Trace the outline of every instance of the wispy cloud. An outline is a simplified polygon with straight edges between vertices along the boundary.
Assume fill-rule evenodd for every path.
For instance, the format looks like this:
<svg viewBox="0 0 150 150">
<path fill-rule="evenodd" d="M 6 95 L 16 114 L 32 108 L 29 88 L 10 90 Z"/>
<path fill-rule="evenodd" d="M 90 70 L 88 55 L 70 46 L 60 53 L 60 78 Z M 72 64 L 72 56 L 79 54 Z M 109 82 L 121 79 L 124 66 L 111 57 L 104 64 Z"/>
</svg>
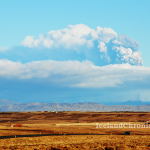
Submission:
<svg viewBox="0 0 150 150">
<path fill-rule="evenodd" d="M 10 48 L 6 47 L 2 47 L 4 46 L 0 47 L 0 52 L 4 52 L 8 50 Z"/>
<path fill-rule="evenodd" d="M 14 78 L 23 80 L 26 79 L 43 79 L 50 83 L 52 82 L 58 85 L 70 87 L 85 87 L 95 88 L 112 87 L 116 87 L 123 84 L 127 82 L 140 82 L 144 85 L 145 83 L 148 84 L 147 78 L 149 78 L 150 74 L 150 68 L 148 68 L 140 66 L 133 66 L 129 64 L 119 64 L 103 66 L 102 67 L 96 66 L 91 62 L 89 61 L 85 61 L 81 62 L 77 61 L 58 61 L 50 60 L 40 61 L 36 61 L 24 64 L 23 64 L 19 62 L 14 62 L 7 60 L 0 60 L 0 71 L 1 69 L 0 76 L 3 78 L 15 79 Z"/>
</svg>

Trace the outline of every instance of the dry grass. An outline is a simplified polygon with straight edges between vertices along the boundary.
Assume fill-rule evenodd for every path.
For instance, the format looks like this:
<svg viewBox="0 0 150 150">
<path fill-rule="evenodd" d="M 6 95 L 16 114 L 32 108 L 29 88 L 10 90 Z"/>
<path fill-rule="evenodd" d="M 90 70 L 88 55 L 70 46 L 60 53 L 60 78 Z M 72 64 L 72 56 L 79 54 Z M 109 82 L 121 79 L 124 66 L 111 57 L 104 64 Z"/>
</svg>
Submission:
<svg viewBox="0 0 150 150">
<path fill-rule="evenodd" d="M 134 135 L 130 136 L 114 135 L 102 135 L 94 136 L 90 135 L 84 136 L 67 136 L 63 135 L 65 136 L 42 137 L 26 138 L 6 139 L 0 140 L 0 149 L 20 149 L 24 150 L 37 149 L 49 150 L 56 149 L 72 149 L 70 150 L 79 149 L 103 149 L 101 150 L 108 149 L 118 150 L 125 149 L 141 149 L 146 150 L 150 149 L 150 137 L 148 136 L 141 136 Z"/>
<path fill-rule="evenodd" d="M 1 121 L 0 128 L 0 136 L 9 135 L 41 134 L 73 134 L 77 133 L 82 134 L 80 133 L 93 134 L 111 134 L 109 135 L 70 135 L 42 137 L 35 137 L 7 139 L 0 139 L 0 149 L 9 149 L 13 150 L 17 149 L 24 150 L 33 150 L 40 149 L 51 150 L 66 149 L 70 150 L 77 149 L 85 149 L 114 150 L 120 150 L 141 149 L 146 150 L 150 149 L 150 128 L 128 128 L 130 127 L 124 128 L 96 128 L 96 123 L 99 123 L 99 125 L 103 125 L 108 123 L 112 125 L 122 123 L 139 124 L 143 125 L 146 122 L 136 122 L 139 120 L 146 120 L 150 119 L 150 113 L 89 113 L 73 112 L 57 113 L 59 114 L 53 113 L 43 113 L 37 112 L 39 113 L 20 113 L 0 114 Z M 10 121 L 12 126 L 13 125 L 18 123 L 23 124 L 24 127 L 9 127 Z M 80 120 L 87 120 L 91 123 L 76 123 Z M 131 135 L 127 136 L 121 135 L 126 131 L 130 131 Z"/>
</svg>

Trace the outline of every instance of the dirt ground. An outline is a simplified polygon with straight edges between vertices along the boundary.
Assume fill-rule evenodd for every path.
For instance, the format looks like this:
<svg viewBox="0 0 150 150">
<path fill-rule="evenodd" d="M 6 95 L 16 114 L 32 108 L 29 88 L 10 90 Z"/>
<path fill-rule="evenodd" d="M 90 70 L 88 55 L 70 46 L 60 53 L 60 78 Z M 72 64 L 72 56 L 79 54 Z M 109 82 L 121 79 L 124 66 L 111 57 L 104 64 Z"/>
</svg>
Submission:
<svg viewBox="0 0 150 150">
<path fill-rule="evenodd" d="M 39 112 L 24 112 L 4 113 L 0 112 L 0 136 L 16 135 L 39 134 L 64 134 L 60 136 L 32 137 L 21 138 L 5 139 L 0 139 L 0 149 L 23 149 L 30 150 L 43 149 L 47 150 L 62 149 L 101 149 L 103 150 L 108 149 L 112 150 L 131 149 L 150 149 L 150 126 L 145 122 L 150 119 L 150 112 L 106 112 L 108 113 L 100 112 Z M 123 135 L 124 131 L 129 131 L 131 135 Z M 22 127 L 11 127 L 16 124 L 22 124 Z M 68 134 L 83 134 L 83 133 L 87 135 L 65 135 Z M 83 123 L 79 123 L 79 121 L 83 121 Z"/>
</svg>

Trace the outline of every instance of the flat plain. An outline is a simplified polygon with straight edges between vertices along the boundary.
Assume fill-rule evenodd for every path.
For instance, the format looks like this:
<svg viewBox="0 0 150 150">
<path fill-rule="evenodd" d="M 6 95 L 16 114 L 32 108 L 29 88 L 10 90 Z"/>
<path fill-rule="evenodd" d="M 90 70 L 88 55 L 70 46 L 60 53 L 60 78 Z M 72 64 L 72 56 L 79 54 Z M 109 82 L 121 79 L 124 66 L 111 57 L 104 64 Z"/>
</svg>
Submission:
<svg viewBox="0 0 150 150">
<path fill-rule="evenodd" d="M 51 150 L 59 150 L 64 149 L 68 150 L 79 149 L 88 149 L 111 150 L 136 149 L 150 149 L 150 129 L 149 125 L 146 121 L 150 119 L 150 112 L 0 112 L 0 136 L 22 135 L 45 134 L 55 134 L 52 136 L 24 137 L 18 138 L 0 139 L 0 149 L 8 149 L 15 150 L 13 149 L 32 150 L 40 149 Z M 22 127 L 12 127 L 16 124 L 22 124 Z M 122 134 L 127 131 L 129 131 L 131 135 L 124 135 Z"/>
</svg>

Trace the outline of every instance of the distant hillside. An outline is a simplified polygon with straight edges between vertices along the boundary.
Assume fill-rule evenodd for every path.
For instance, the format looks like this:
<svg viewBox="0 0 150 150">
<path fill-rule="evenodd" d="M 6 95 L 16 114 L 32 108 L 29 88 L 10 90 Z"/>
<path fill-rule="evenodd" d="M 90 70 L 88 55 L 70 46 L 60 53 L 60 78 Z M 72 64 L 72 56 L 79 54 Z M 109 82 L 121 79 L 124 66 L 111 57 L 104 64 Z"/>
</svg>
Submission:
<svg viewBox="0 0 150 150">
<path fill-rule="evenodd" d="M 1 112 L 5 112 L 10 111 L 8 112 L 15 111 L 144 111 L 150 111 L 150 105 L 130 106 L 132 105 L 118 105 L 108 106 L 97 103 L 25 103 L 19 104 L 21 103 L 14 103 L 16 104 L 7 105 L 3 105 L 5 106 L 0 105 L 0 110 Z"/>
<path fill-rule="evenodd" d="M 0 99 L 0 107 L 2 105 L 3 106 L 7 105 L 18 104 L 18 103 L 10 100 L 4 99 Z"/>
<path fill-rule="evenodd" d="M 130 105 L 135 106 L 146 105 L 150 104 L 150 102 L 146 101 L 148 102 L 144 102 L 139 100 L 134 101 L 132 100 L 128 100 L 130 101 L 120 102 L 103 102 L 102 104 L 109 106 L 112 105 Z"/>
</svg>

